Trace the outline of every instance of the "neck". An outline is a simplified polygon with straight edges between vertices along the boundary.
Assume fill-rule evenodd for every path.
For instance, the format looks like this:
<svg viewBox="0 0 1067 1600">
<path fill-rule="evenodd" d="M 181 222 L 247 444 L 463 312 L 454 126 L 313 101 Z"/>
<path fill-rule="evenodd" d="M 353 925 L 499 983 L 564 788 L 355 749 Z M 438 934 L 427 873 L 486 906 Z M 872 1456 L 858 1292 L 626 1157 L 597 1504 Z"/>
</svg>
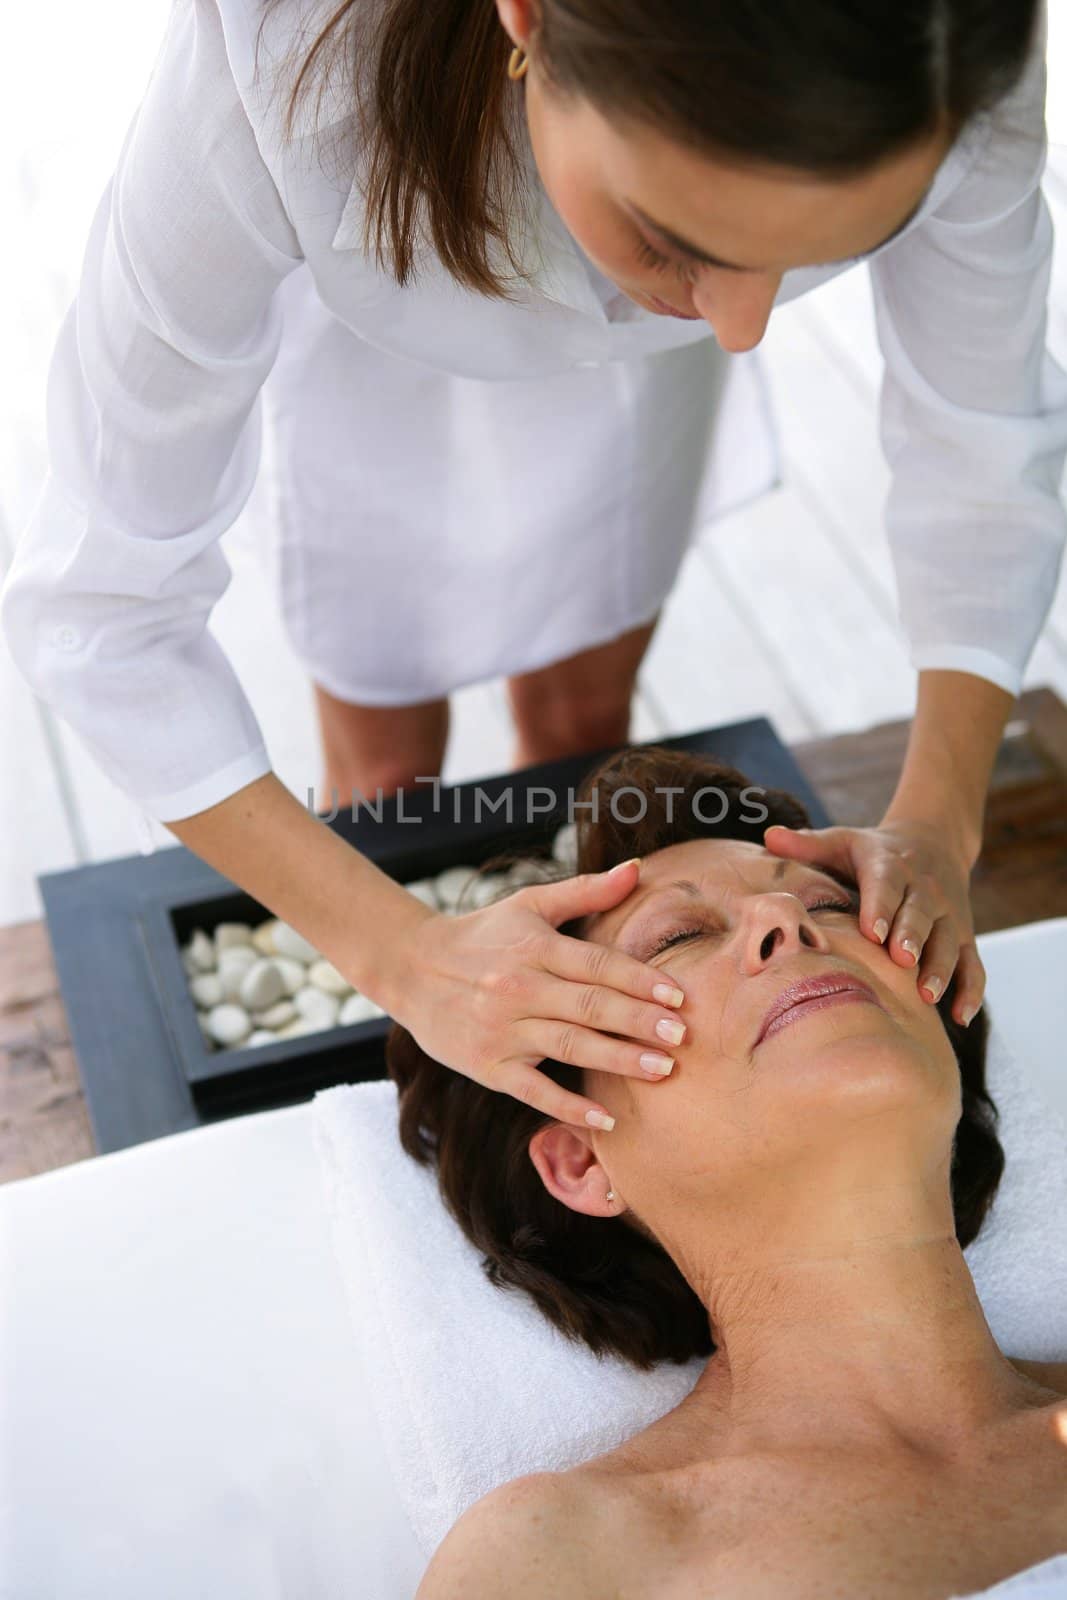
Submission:
<svg viewBox="0 0 1067 1600">
<path fill-rule="evenodd" d="M 1002 1354 L 991 1333 L 955 1232 L 945 1171 L 945 1198 L 938 1204 L 922 1183 L 870 1189 L 836 1197 L 832 1226 L 816 1229 L 817 1204 L 806 1217 L 803 1203 L 790 1209 L 790 1227 L 773 1229 L 767 1219 L 724 1257 L 720 1236 L 715 1261 L 686 1274 L 705 1300 L 717 1349 L 685 1404 L 687 1417 L 725 1453 L 904 1448 L 935 1459 L 959 1458 L 978 1445 L 991 1426 L 1034 1403 L 1032 1387 Z M 752 1240 L 775 1239 L 775 1246 L 753 1251 Z"/>
</svg>

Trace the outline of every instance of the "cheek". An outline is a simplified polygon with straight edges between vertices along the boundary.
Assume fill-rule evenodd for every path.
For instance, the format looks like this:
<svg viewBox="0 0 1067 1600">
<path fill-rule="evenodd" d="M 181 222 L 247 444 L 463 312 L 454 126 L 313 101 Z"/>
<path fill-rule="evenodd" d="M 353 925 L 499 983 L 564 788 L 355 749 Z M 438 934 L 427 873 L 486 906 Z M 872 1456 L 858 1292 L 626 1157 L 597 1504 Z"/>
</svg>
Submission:
<svg viewBox="0 0 1067 1600">
<path fill-rule="evenodd" d="M 556 151 L 547 140 L 543 152 L 536 151 L 542 184 L 555 210 L 584 253 L 608 276 L 634 276 L 640 264 L 635 262 L 632 230 L 593 175 L 563 149 Z"/>
<path fill-rule="evenodd" d="M 601 191 L 574 179 L 555 206 L 565 224 L 585 254 L 608 276 L 633 276 L 634 266 L 627 228 L 618 222 L 613 208 Z"/>
</svg>

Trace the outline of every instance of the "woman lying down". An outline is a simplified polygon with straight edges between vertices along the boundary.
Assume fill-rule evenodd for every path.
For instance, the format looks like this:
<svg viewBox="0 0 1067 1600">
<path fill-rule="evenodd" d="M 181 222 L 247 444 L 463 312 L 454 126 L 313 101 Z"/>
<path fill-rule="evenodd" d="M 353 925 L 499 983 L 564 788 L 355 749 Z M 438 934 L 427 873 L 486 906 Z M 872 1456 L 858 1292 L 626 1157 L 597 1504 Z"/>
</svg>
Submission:
<svg viewBox="0 0 1067 1600">
<path fill-rule="evenodd" d="M 951 1019 L 952 986 L 936 1007 L 919 996 L 914 974 L 859 932 L 856 892 L 821 870 L 770 855 L 759 842 L 767 824 L 808 825 L 802 806 L 780 791 L 759 791 L 771 815 L 759 818 L 744 775 L 703 758 L 650 747 L 613 756 L 588 777 L 581 798 L 599 792 L 599 820 L 580 809 L 578 871 L 598 871 L 640 854 L 640 886 L 622 905 L 562 930 L 655 962 L 661 950 L 690 998 L 691 1024 L 671 1078 L 660 1084 L 544 1062 L 557 1082 L 599 1098 L 616 1120 L 611 1133 L 568 1126 L 437 1064 L 399 1027 L 390 1035 L 389 1067 L 400 1094 L 400 1138 L 411 1156 L 435 1162 L 444 1201 L 479 1249 L 494 1283 L 524 1290 L 565 1334 L 640 1366 L 710 1356 L 696 1387 L 676 1408 L 621 1446 L 567 1471 L 534 1473 L 502 1485 L 465 1511 L 435 1553 L 416 1600 L 668 1600 L 941 1597 L 973 1593 L 1067 1550 L 1067 1367 L 1010 1361 L 994 1343 L 962 1251 L 978 1234 L 1004 1169 L 994 1104 L 984 1088 L 985 1013 L 965 1029 Z M 648 803 L 642 822 L 616 821 L 609 800 L 621 788 L 619 816 L 635 815 L 635 787 Z M 729 801 L 721 824 L 700 818 Z"/>
</svg>

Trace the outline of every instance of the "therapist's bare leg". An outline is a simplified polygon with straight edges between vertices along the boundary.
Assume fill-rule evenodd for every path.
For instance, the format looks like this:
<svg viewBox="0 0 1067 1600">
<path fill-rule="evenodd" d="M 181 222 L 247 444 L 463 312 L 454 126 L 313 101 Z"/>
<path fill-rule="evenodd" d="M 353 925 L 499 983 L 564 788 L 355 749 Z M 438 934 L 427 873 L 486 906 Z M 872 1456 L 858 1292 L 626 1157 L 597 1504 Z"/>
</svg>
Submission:
<svg viewBox="0 0 1067 1600">
<path fill-rule="evenodd" d="M 628 742 L 632 702 L 638 671 L 659 619 L 659 613 L 650 621 L 608 642 L 572 655 L 544 668 L 507 678 L 507 691 L 518 738 L 512 755 L 514 768 Z"/>
<path fill-rule="evenodd" d="M 383 797 L 394 794 L 399 787 L 426 787 L 414 784 L 417 776 L 439 776 L 444 759 L 450 725 L 450 704 L 447 697 L 404 706 L 368 706 L 339 699 L 313 682 L 323 750 L 323 780 L 314 805 L 317 812 L 333 809 L 332 791 L 336 788 L 340 810 L 351 810 L 354 795 L 373 801 L 380 786 Z"/>
</svg>

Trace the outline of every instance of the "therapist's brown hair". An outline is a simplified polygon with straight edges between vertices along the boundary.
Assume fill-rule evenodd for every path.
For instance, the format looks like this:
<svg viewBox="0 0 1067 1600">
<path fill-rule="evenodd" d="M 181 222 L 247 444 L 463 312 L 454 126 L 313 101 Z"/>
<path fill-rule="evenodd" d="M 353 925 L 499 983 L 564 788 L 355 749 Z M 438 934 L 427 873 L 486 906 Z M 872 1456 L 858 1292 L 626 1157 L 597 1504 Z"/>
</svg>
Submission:
<svg viewBox="0 0 1067 1600">
<path fill-rule="evenodd" d="M 831 178 L 853 177 L 943 127 L 954 139 L 964 124 L 1008 94 L 1021 74 L 1040 10 L 1036 0 L 698 0 L 539 0 L 530 45 L 547 80 L 561 95 L 585 98 L 603 115 L 633 118 L 714 158 L 781 165 Z M 318 108 L 331 76 L 358 109 L 356 147 L 367 151 L 364 246 L 402 287 L 415 279 L 419 230 L 427 230 L 437 257 L 460 284 L 488 296 L 510 299 L 514 290 L 490 262 L 489 241 L 499 244 L 515 279 L 520 271 L 509 237 L 509 221 L 524 204 L 524 174 L 508 128 L 509 98 L 524 92 L 505 72 L 512 47 L 492 0 L 341 0 L 309 47 L 292 84 L 285 122 L 290 138 L 299 102 L 319 76 Z M 265 18 L 280 0 L 263 0 Z"/>
<path fill-rule="evenodd" d="M 596 1218 L 571 1210 L 547 1191 L 528 1153 L 530 1139 L 552 1119 L 505 1093 L 491 1090 L 428 1056 L 408 1030 L 395 1023 L 386 1039 L 386 1067 L 398 1090 L 400 1141 L 414 1160 L 435 1166 L 442 1200 L 483 1257 L 482 1266 L 493 1284 L 527 1293 L 547 1318 L 569 1338 L 600 1354 L 614 1354 L 644 1370 L 665 1359 L 679 1363 L 716 1350 L 704 1306 L 668 1253 L 643 1225 L 624 1217 Z M 752 799 L 752 780 L 736 769 L 688 752 L 647 745 L 613 754 L 587 775 L 576 798 L 581 802 L 597 799 L 598 812 L 579 809 L 577 871 L 597 873 L 631 857 L 695 838 L 761 839 L 768 825 L 811 826 L 801 801 L 783 791 L 761 788 Z M 976 1239 L 1004 1171 L 1004 1154 L 996 1132 L 997 1108 L 985 1086 L 986 1010 L 980 1010 L 968 1029 L 951 1019 L 955 980 L 936 1006 L 960 1068 L 962 1113 L 954 1135 L 950 1179 L 956 1237 L 962 1249 Z M 582 1068 L 547 1059 L 538 1068 L 565 1088 L 582 1093 Z M 614 808 L 622 818 L 640 811 L 632 791 L 646 798 L 645 815 L 635 822 L 620 821 L 612 813 L 612 795 L 627 789 Z M 581 938 L 582 919 L 573 919 L 559 931 Z M 712 806 L 726 810 L 722 821 L 703 821 Z M 709 799 L 696 793 L 710 786 L 722 794 Z M 560 876 L 556 863 L 546 863 L 546 877 Z M 499 856 L 482 870 L 499 866 Z"/>
</svg>

